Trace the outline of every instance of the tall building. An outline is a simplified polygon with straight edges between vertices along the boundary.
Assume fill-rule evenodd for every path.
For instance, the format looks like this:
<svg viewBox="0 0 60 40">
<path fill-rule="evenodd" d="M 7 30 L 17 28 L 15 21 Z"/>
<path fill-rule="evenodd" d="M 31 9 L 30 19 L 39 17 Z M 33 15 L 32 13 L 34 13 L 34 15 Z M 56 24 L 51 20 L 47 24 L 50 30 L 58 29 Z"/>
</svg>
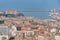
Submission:
<svg viewBox="0 0 60 40">
<path fill-rule="evenodd" d="M 16 13 L 16 10 L 9 10 L 5 11 L 5 13 L 6 15 L 4 16 L 9 17 L 15 17 Z"/>
</svg>

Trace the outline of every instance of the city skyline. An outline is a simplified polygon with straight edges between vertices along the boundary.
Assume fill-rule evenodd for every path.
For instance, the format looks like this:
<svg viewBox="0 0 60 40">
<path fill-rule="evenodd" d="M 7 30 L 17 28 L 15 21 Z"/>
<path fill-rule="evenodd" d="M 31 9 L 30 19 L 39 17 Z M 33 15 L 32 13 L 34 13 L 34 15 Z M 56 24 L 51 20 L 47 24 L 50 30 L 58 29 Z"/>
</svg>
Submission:
<svg viewBox="0 0 60 40">
<path fill-rule="evenodd" d="M 54 10 L 52 9 L 60 10 L 60 0 L 7 0 L 3 1 L 5 0 L 0 0 L 0 10 L 9 10 L 7 9 L 14 10 Z M 43 19 L 48 19 L 49 18 L 48 14 L 50 13 L 46 12 L 23 12 L 24 15 L 28 16 L 32 16 Z M 34 13 L 35 13 L 35 14 L 34 15 Z M 45 13 L 45 14 L 44 15 L 44 13 Z M 43 16 L 44 16 L 44 17 L 43 18 Z"/>
</svg>

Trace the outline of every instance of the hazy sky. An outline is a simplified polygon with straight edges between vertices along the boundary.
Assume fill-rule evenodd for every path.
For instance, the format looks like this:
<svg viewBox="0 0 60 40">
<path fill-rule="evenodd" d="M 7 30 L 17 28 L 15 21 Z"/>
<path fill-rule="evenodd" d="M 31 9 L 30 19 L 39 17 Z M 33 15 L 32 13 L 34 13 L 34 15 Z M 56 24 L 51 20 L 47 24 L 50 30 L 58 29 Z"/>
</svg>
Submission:
<svg viewBox="0 0 60 40">
<path fill-rule="evenodd" d="M 45 10 L 56 9 L 60 9 L 60 0 L 0 0 L 0 10 L 12 9 L 23 10 Z"/>
<path fill-rule="evenodd" d="M 13 9 L 20 10 L 47 10 L 60 9 L 60 0 L 0 0 L 0 10 L 3 10 L 12 9 L 15 10 Z M 46 18 L 50 18 L 47 16 L 48 14 L 49 13 L 43 14 L 43 12 L 41 13 L 36 14 L 38 13 L 35 14 L 32 14 L 31 11 L 28 15 L 28 13 L 23 13 L 28 16 L 32 16 L 40 18 L 44 18 L 42 19 Z"/>
</svg>

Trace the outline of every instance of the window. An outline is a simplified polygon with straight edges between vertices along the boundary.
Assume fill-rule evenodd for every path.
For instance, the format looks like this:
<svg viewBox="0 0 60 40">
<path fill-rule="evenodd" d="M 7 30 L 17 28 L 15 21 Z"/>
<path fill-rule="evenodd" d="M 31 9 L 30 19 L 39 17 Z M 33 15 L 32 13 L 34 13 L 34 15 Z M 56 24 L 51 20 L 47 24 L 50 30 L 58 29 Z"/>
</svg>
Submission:
<svg viewBox="0 0 60 40">
<path fill-rule="evenodd" d="M 21 31 L 21 27 L 17 27 L 17 31 Z"/>
</svg>

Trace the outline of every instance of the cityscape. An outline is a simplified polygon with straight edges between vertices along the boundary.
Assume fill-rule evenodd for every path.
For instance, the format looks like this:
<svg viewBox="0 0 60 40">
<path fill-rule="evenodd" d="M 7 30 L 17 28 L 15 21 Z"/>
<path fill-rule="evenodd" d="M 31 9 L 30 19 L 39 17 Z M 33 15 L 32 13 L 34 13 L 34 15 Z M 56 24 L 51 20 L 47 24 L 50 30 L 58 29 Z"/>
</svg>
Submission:
<svg viewBox="0 0 60 40">
<path fill-rule="evenodd" d="M 51 19 L 44 19 L 44 20 L 30 16 L 26 16 L 22 13 L 20 11 L 14 10 L 8 10 L 4 11 L 0 11 L 0 40 L 60 40 L 60 15 L 58 10 L 51 10 L 49 13 L 49 17 L 51 17 Z"/>
</svg>

